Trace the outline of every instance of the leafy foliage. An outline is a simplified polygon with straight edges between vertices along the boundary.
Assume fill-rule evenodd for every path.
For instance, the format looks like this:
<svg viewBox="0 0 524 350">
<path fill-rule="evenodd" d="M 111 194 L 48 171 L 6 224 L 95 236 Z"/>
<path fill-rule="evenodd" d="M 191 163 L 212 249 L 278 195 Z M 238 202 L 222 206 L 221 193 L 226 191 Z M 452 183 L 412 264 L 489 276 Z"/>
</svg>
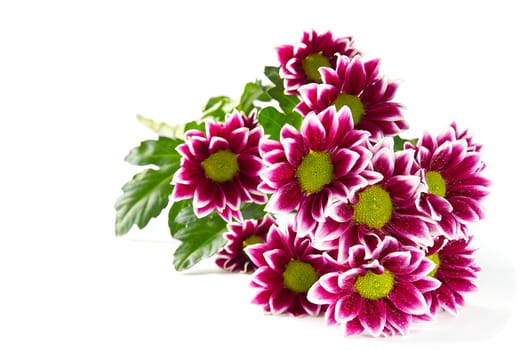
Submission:
<svg viewBox="0 0 524 350">
<path fill-rule="evenodd" d="M 177 249 L 174 254 L 174 268 L 179 271 L 187 269 L 193 266 L 203 258 L 211 256 L 224 246 L 225 242 L 223 234 L 226 230 L 227 224 L 215 212 L 203 218 L 199 218 L 194 214 L 192 205 L 190 200 L 185 200 L 174 203 L 169 213 L 169 225 L 172 237 L 181 241 L 181 245 Z"/>
<path fill-rule="evenodd" d="M 157 169 L 147 169 L 137 174 L 128 182 L 122 187 L 123 193 L 117 200 L 115 204 L 116 213 L 115 228 L 116 235 L 125 235 L 135 223 L 140 229 L 145 227 L 151 218 L 158 216 L 167 205 L 173 188 L 171 182 L 174 172 L 179 168 L 180 156 L 174 148 L 183 141 L 171 139 L 166 137 L 161 137 L 157 140 L 148 140 L 143 142 L 137 147 L 131 150 L 125 159 L 130 163 L 136 165 L 152 165 L 157 166 Z"/>
</svg>

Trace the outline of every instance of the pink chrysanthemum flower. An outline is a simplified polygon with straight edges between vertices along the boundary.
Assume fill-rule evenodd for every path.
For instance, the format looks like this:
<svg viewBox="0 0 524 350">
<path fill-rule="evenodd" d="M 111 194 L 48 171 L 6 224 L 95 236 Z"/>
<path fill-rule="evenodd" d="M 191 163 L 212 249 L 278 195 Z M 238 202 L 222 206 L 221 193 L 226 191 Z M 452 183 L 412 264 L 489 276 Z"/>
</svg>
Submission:
<svg viewBox="0 0 524 350">
<path fill-rule="evenodd" d="M 264 166 L 259 154 L 259 144 L 263 133 L 261 127 L 248 128 L 245 124 L 246 118 L 242 113 L 235 111 L 231 114 L 227 115 L 224 124 L 213 121 L 206 122 L 206 133 L 196 130 L 191 130 L 185 133 L 185 143 L 177 147 L 177 151 L 182 155 L 181 165 L 174 175 L 174 199 L 179 200 L 193 198 L 193 206 L 195 213 L 198 217 L 206 216 L 214 210 L 228 222 L 233 218 L 241 221 L 240 205 L 245 202 L 266 203 L 266 196 L 257 190 L 260 180 L 258 173 Z"/>
<path fill-rule="evenodd" d="M 310 301 L 317 304 L 328 305 L 325 316 L 328 325 L 339 324 L 344 328 L 346 335 L 358 334 L 367 331 L 374 336 L 398 334 L 405 335 L 414 318 L 428 314 L 429 310 L 424 294 L 440 287 L 440 282 L 428 275 L 436 265 L 424 257 L 424 253 L 419 249 L 407 246 L 402 246 L 394 237 L 387 237 L 368 255 L 364 246 L 356 245 L 350 248 L 347 263 L 339 266 L 339 271 L 327 273 L 321 277 L 310 289 L 307 296 Z"/>
<path fill-rule="evenodd" d="M 467 224 L 478 220 L 484 217 L 484 212 L 480 202 L 488 194 L 489 180 L 482 175 L 482 171 L 485 167 L 485 163 L 481 159 L 480 150 L 481 146 L 474 143 L 469 135 L 465 132 L 459 132 L 453 123 L 445 132 L 435 137 L 426 132 L 416 145 L 406 144 L 406 148 L 415 150 L 415 158 L 422 170 L 421 175 L 428 188 L 428 192 L 421 195 L 420 208 L 430 214 L 437 222 L 437 226 L 443 235 L 449 239 L 464 238 L 468 236 Z"/>
<path fill-rule="evenodd" d="M 351 57 L 359 52 L 353 46 L 353 41 L 351 37 L 347 37 L 335 39 L 330 31 L 323 34 L 319 34 L 314 31 L 310 32 L 304 32 L 302 40 L 300 44 L 296 46 L 290 45 L 284 45 L 277 48 L 278 58 L 281 64 L 280 73 L 284 80 L 284 86 L 287 94 L 296 94 L 298 88 L 303 85 L 310 82 L 320 82 L 321 80 L 318 67 L 335 67 L 336 58 L 335 54 L 341 54 Z"/>
<path fill-rule="evenodd" d="M 252 278 L 251 285 L 257 291 L 252 303 L 263 306 L 264 311 L 274 314 L 290 314 L 294 316 L 307 315 L 317 315 L 322 311 L 322 307 L 307 300 L 306 295 L 309 289 L 328 268 L 321 253 L 311 246 L 309 238 L 305 237 L 299 237 L 290 223 L 282 232 L 274 224 L 270 229 L 265 243 L 248 246 L 245 250 L 249 257 L 258 267 Z"/>
<path fill-rule="evenodd" d="M 339 55 L 337 60 L 336 68 L 320 68 L 321 84 L 313 83 L 302 86 L 298 89 L 301 101 L 296 108 L 303 116 L 312 111 L 317 113 L 332 105 L 337 107 L 348 106 L 351 110 L 355 128 L 370 131 L 372 140 L 376 141 L 385 136 L 394 136 L 409 128 L 403 117 L 400 104 L 392 101 L 398 86 L 396 82 L 389 82 L 384 78 L 379 76 L 379 59 L 363 62 L 359 54 L 351 58 Z"/>
<path fill-rule="evenodd" d="M 273 194 L 267 205 L 267 210 L 276 213 L 288 213 L 297 209 L 296 221 L 298 233 L 305 234 L 313 230 L 317 223 L 324 220 L 324 211 L 332 197 L 345 198 L 358 189 L 369 184 L 368 180 L 374 178 L 374 173 L 366 170 L 371 154 L 368 148 L 368 132 L 354 130 L 349 110 L 345 108 L 338 112 L 332 107 L 318 114 L 310 113 L 304 120 L 300 132 L 287 124 L 281 130 L 280 141 L 268 140 L 261 143 L 261 154 L 268 167 L 259 173 L 263 181 L 259 189 L 264 192 Z"/>
<path fill-rule="evenodd" d="M 226 245 L 217 254 L 215 262 L 220 268 L 233 272 L 251 272 L 255 271 L 256 267 L 246 254 L 244 250 L 247 246 L 254 244 L 265 242 L 271 225 L 275 224 L 275 220 L 269 216 L 265 216 L 257 220 L 252 219 L 241 222 L 233 222 L 228 225 L 228 231 L 223 235 L 227 240 Z"/>
<path fill-rule="evenodd" d="M 428 276 L 435 278 L 441 282 L 441 286 L 436 290 L 426 293 L 425 297 L 430 307 L 430 314 L 434 315 L 441 309 L 456 315 L 458 308 L 465 305 L 464 295 L 477 289 L 476 283 L 477 277 L 477 273 L 480 269 L 476 263 L 473 254 L 475 250 L 470 247 L 471 239 L 461 239 L 450 241 L 440 237 L 435 240 L 435 245 L 428 250 L 427 257 L 435 263 L 435 266 Z"/>
<path fill-rule="evenodd" d="M 374 247 L 381 238 L 388 235 L 392 235 L 404 244 L 422 247 L 433 245 L 433 238 L 429 229 L 433 222 L 430 216 L 416 208 L 423 186 L 420 178 L 417 174 L 419 170 L 414 160 L 414 152 L 410 150 L 394 152 L 392 138 L 384 138 L 373 147 L 373 155 L 369 166 L 372 171 L 381 175 L 381 179 L 360 189 L 353 195 L 343 200 L 332 201 L 326 213 L 327 219 L 319 224 L 313 236 L 313 244 L 317 249 L 338 251 L 338 258 L 341 262 L 345 261 L 348 248 L 356 244 Z"/>
</svg>

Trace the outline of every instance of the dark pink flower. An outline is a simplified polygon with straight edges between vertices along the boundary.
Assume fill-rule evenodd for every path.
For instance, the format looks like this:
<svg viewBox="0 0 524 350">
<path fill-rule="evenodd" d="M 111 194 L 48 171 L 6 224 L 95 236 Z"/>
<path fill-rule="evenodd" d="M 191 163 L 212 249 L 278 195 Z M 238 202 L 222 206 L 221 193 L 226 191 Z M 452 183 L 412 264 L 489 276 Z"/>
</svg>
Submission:
<svg viewBox="0 0 524 350">
<path fill-rule="evenodd" d="M 333 197 L 346 198 L 358 189 L 368 185 L 370 179 L 374 178 L 374 173 L 366 170 L 371 156 L 368 143 L 368 132 L 354 130 L 348 107 L 338 112 L 332 107 L 318 114 L 312 113 L 305 118 L 300 131 L 287 124 L 281 130 L 280 141 L 267 140 L 261 143 L 261 154 L 268 167 L 259 172 L 263 182 L 259 188 L 264 192 L 272 194 L 267 206 L 268 212 L 281 213 L 289 213 L 297 208 L 296 222 L 298 231 L 302 234 L 308 233 L 320 222 L 324 221 L 324 212 L 329 202 Z"/>
<path fill-rule="evenodd" d="M 484 217 L 484 212 L 480 202 L 488 194 L 489 180 L 481 174 L 486 165 L 481 159 L 480 151 L 481 146 L 473 142 L 471 137 L 465 132 L 459 132 L 454 122 L 446 131 L 435 137 L 426 132 L 416 145 L 406 144 L 406 148 L 414 150 L 416 160 L 422 170 L 420 175 L 427 186 L 427 191 L 421 196 L 420 207 L 436 220 L 438 228 L 444 236 L 450 239 L 463 238 L 468 236 L 467 224 L 478 220 Z"/>
<path fill-rule="evenodd" d="M 278 59 L 281 65 L 280 74 L 284 80 L 284 86 L 287 94 L 296 94 L 298 88 L 303 85 L 310 82 L 320 82 L 320 75 L 318 71 L 318 67 L 335 67 L 336 57 L 336 53 L 352 57 L 358 52 L 353 46 L 353 41 L 351 37 L 339 38 L 334 38 L 331 32 L 327 32 L 323 34 L 319 34 L 314 31 L 310 32 L 304 32 L 301 43 L 296 46 L 290 45 L 284 45 L 277 48 Z"/>
<path fill-rule="evenodd" d="M 321 83 L 313 83 L 302 86 L 298 91 L 301 101 L 296 108 L 303 116 L 312 111 L 317 113 L 332 105 L 337 107 L 348 106 L 351 110 L 355 128 L 369 131 L 374 142 L 385 136 L 394 136 L 409 128 L 403 117 L 400 104 L 392 101 L 398 86 L 396 82 L 390 82 L 379 76 L 379 63 L 378 59 L 363 62 L 360 55 L 350 57 L 338 55 L 336 68 L 320 68 Z"/>
<path fill-rule="evenodd" d="M 417 205 L 423 186 L 420 178 L 417 174 L 419 170 L 414 160 L 414 152 L 410 150 L 394 152 L 392 138 L 384 138 L 372 148 L 373 154 L 369 167 L 373 172 L 380 174 L 378 180 L 358 189 L 353 195 L 341 200 L 333 200 L 326 211 L 327 219 L 319 224 L 313 235 L 313 245 L 319 249 L 336 251 L 341 262 L 345 261 L 349 247 L 356 244 L 363 244 L 371 248 L 375 247 L 378 241 L 385 236 L 393 236 L 402 243 L 425 248 L 433 244 L 433 238 L 430 231 L 433 220 L 428 214 L 418 209 Z"/>
<path fill-rule="evenodd" d="M 266 203 L 266 196 L 257 190 L 260 180 L 258 173 L 264 166 L 259 154 L 259 144 L 263 133 L 260 125 L 250 128 L 245 125 L 246 118 L 242 113 L 235 111 L 231 114 L 227 115 L 224 124 L 213 121 L 206 122 L 206 133 L 196 130 L 191 130 L 185 133 L 185 143 L 177 147 L 177 151 L 182 155 L 181 165 L 174 175 L 174 199 L 179 200 L 193 198 L 193 206 L 195 213 L 198 217 L 206 216 L 214 210 L 228 222 L 233 218 L 241 221 L 240 205 L 245 202 Z"/>
<path fill-rule="evenodd" d="M 275 224 L 275 220 L 269 216 L 265 216 L 257 220 L 252 219 L 239 222 L 233 222 L 228 225 L 228 231 L 223 235 L 227 240 L 226 245 L 217 254 L 215 262 L 222 269 L 234 272 L 253 272 L 256 268 L 243 249 L 253 244 L 262 243 L 266 241 L 266 237 L 271 226 Z"/>
<path fill-rule="evenodd" d="M 402 245 L 392 237 L 387 237 L 370 253 L 363 245 L 355 245 L 350 248 L 349 257 L 346 263 L 338 265 L 338 271 L 327 273 L 321 277 L 310 289 L 307 296 L 310 301 L 316 304 L 327 305 L 325 317 L 328 325 L 338 324 L 342 326 L 346 335 L 359 334 L 366 331 L 375 336 L 397 334 L 406 334 L 414 318 L 429 314 L 429 308 L 423 294 L 435 290 L 440 286 L 440 282 L 428 275 L 436 265 L 425 257 L 423 252 L 416 248 Z M 337 262 L 333 262 L 333 266 L 337 266 Z"/>
<path fill-rule="evenodd" d="M 251 285 L 256 291 L 256 295 L 253 300 L 254 304 L 261 305 L 265 311 L 274 314 L 290 314 L 295 316 L 306 315 L 317 315 L 321 312 L 322 307 L 307 300 L 306 295 L 309 289 L 328 268 L 321 253 L 311 246 L 309 238 L 305 237 L 299 237 L 290 224 L 285 230 L 281 231 L 274 224 L 270 229 L 265 243 L 248 246 L 245 250 L 249 257 L 258 267 L 253 275 Z"/>
<path fill-rule="evenodd" d="M 441 286 L 437 289 L 425 294 L 426 299 L 430 308 L 430 314 L 435 315 L 440 309 L 456 315 L 458 308 L 465 305 L 464 295 L 477 289 L 476 283 L 477 277 L 477 273 L 480 269 L 476 263 L 473 254 L 475 250 L 470 247 L 471 239 L 461 239 L 450 241 L 442 237 L 436 238 L 435 245 L 426 253 L 427 257 L 435 263 L 435 268 L 429 273 L 429 277 L 433 277 L 441 282 Z"/>
</svg>

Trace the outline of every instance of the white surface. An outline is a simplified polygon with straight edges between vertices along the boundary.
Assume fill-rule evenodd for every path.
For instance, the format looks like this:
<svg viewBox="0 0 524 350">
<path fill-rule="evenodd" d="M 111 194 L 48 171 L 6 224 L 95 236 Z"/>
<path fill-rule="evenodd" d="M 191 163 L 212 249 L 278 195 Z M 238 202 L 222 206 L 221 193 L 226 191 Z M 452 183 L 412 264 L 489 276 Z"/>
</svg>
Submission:
<svg viewBox="0 0 524 350">
<path fill-rule="evenodd" d="M 44 348 L 65 349 L 97 348 L 170 349 L 193 342 L 197 348 L 297 348 L 333 347 L 399 348 L 405 345 L 466 348 L 487 344 L 512 348 L 512 336 L 519 335 L 522 304 L 518 296 L 521 291 L 522 197 L 522 165 L 521 138 L 523 61 L 520 33 L 524 32 L 518 8 L 510 2 L 412 2 L 292 1 L 235 2 L 229 1 L 159 2 L 103 1 L 75 2 L 12 2 L 0 4 L 0 145 L 2 164 L 0 175 L 2 211 L 0 229 L 0 349 Z M 197 117 L 202 104 L 212 95 L 239 95 L 245 82 L 263 77 L 263 65 L 277 65 L 274 46 L 299 41 L 303 30 L 332 30 L 337 35 L 352 35 L 367 57 L 381 57 L 383 74 L 403 81 L 397 97 L 406 107 L 413 137 L 425 129 L 440 131 L 453 120 L 470 129 L 477 141 L 483 143 L 488 175 L 494 180 L 493 193 L 486 202 L 488 218 L 476 227 L 479 260 L 484 269 L 480 276 L 480 292 L 471 295 L 458 317 L 440 317 L 436 322 L 416 325 L 408 336 L 383 339 L 364 337 L 343 338 L 339 329 L 325 327 L 321 319 L 264 316 L 258 308 L 250 304 L 249 276 L 219 273 L 210 260 L 185 273 L 175 273 L 170 261 L 177 244 L 170 239 L 164 215 L 142 231 L 134 229 L 124 238 L 113 237 L 114 205 L 122 185 L 138 170 L 122 162 L 129 149 L 154 135 L 134 121 L 137 113 L 173 124 Z"/>
</svg>

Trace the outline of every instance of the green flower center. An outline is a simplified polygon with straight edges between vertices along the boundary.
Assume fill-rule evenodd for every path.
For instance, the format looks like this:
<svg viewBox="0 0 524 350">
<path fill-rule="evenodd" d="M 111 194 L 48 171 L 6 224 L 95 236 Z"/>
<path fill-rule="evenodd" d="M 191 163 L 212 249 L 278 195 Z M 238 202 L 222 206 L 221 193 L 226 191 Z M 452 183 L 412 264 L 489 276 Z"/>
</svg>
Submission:
<svg viewBox="0 0 524 350">
<path fill-rule="evenodd" d="M 380 229 L 390 220 L 393 209 L 393 205 L 389 193 L 383 189 L 380 185 L 374 185 L 359 193 L 359 202 L 354 205 L 353 221 L 359 224 L 365 224 L 370 228 Z"/>
<path fill-rule="evenodd" d="M 319 83 L 321 83 L 321 77 L 318 68 L 323 67 L 331 67 L 330 63 L 327 57 L 320 53 L 314 53 L 305 57 L 302 62 L 302 67 L 305 73 L 307 78 L 312 81 Z"/>
<path fill-rule="evenodd" d="M 304 262 L 296 260 L 291 260 L 286 266 L 286 268 L 283 274 L 284 286 L 288 289 L 294 292 L 299 293 L 303 293 L 307 292 L 312 285 L 318 280 L 318 275 L 316 271 L 311 264 Z"/>
<path fill-rule="evenodd" d="M 347 106 L 351 109 L 352 117 L 355 127 L 361 121 L 362 117 L 365 113 L 365 109 L 363 105 L 358 96 L 341 93 L 336 99 L 333 103 L 337 110 L 340 110 L 343 106 Z"/>
<path fill-rule="evenodd" d="M 428 186 L 429 193 L 437 195 L 443 197 L 446 195 L 446 183 L 444 179 L 440 173 L 436 171 L 428 171 L 426 174 L 426 179 Z"/>
<path fill-rule="evenodd" d="M 329 154 L 325 152 L 316 152 L 312 151 L 303 158 L 301 163 L 296 172 L 296 176 L 303 192 L 311 194 L 321 191 L 323 187 L 331 182 L 333 178 L 333 172 L 334 168 Z"/>
<path fill-rule="evenodd" d="M 205 172 L 206 177 L 214 181 L 221 183 L 232 180 L 234 176 L 238 173 L 239 167 L 237 159 L 238 155 L 233 153 L 228 150 L 220 150 L 212 154 L 206 159 L 202 162 L 202 166 Z"/>
<path fill-rule="evenodd" d="M 366 275 L 358 277 L 354 285 L 355 290 L 359 293 L 360 296 L 366 299 L 375 300 L 383 298 L 389 295 L 389 294 L 393 288 L 395 280 L 394 275 L 390 272 L 384 268 L 384 272 L 381 274 L 376 274 L 370 271 L 367 271 Z"/>
<path fill-rule="evenodd" d="M 245 239 L 242 243 L 244 249 L 245 248 L 253 244 L 263 243 L 264 241 L 260 236 L 256 235 L 251 235 Z"/>
<path fill-rule="evenodd" d="M 436 253 L 428 256 L 427 257 L 428 259 L 435 263 L 435 267 L 433 269 L 427 276 L 434 277 L 438 270 L 441 262 L 438 253 Z"/>
</svg>

